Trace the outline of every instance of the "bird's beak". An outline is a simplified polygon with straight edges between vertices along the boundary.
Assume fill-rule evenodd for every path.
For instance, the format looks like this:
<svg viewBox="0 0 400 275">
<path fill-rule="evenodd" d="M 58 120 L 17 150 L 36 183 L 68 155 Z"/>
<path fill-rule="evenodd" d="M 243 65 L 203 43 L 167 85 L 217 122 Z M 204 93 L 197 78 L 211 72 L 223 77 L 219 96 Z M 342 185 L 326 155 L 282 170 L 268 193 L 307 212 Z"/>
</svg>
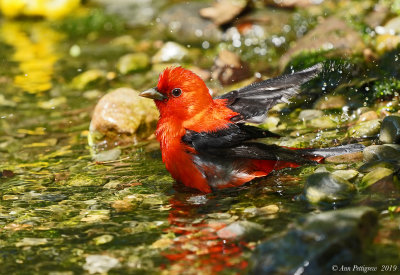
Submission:
<svg viewBox="0 0 400 275">
<path fill-rule="evenodd" d="M 157 88 L 153 88 L 149 89 L 140 93 L 139 96 L 140 96 L 156 100 L 162 100 L 166 99 L 166 96 L 165 96 L 158 91 Z"/>
</svg>

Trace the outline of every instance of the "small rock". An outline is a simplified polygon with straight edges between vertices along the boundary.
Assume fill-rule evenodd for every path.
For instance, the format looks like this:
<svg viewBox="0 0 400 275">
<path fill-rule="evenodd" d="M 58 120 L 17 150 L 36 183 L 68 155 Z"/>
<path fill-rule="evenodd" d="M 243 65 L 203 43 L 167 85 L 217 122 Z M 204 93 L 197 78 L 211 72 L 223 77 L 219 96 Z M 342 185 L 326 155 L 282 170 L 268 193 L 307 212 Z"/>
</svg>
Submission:
<svg viewBox="0 0 400 275">
<path fill-rule="evenodd" d="M 358 138 L 372 137 L 378 134 L 380 130 L 381 121 L 379 119 L 375 119 L 377 120 L 374 120 L 362 122 L 356 125 L 349 128 L 348 131 L 351 137 Z"/>
<path fill-rule="evenodd" d="M 46 238 L 23 238 L 22 240 L 16 243 L 16 247 L 34 246 L 43 245 L 47 244 L 48 242 Z"/>
<path fill-rule="evenodd" d="M 217 25 L 222 25 L 230 22 L 243 11 L 246 7 L 248 3 L 246 0 L 222 0 L 220 1 L 214 2 L 212 7 L 204 8 L 200 10 L 200 15 L 206 18 L 210 19 Z"/>
<path fill-rule="evenodd" d="M 318 214 L 313 213 L 300 218 L 297 223 L 289 227 L 287 231 L 280 233 L 259 245 L 253 255 L 252 269 L 251 274 L 298 274 L 295 272 L 300 270 L 299 274 L 329 274 L 333 264 L 338 265 L 352 266 L 358 260 L 360 255 L 368 245 L 370 245 L 377 231 L 378 225 L 378 214 L 374 209 L 367 207 L 356 207 L 323 212 Z"/>
<path fill-rule="evenodd" d="M 392 160 L 398 160 L 400 159 L 400 155 L 399 151 L 389 146 L 385 145 L 373 145 L 366 147 L 363 152 L 363 156 L 364 162 L 369 162 L 379 160 L 385 160 L 383 161 Z"/>
<path fill-rule="evenodd" d="M 359 123 L 362 122 L 366 121 L 375 120 L 379 118 L 376 112 L 374 111 L 368 111 L 366 112 L 361 114 L 357 122 Z"/>
<path fill-rule="evenodd" d="M 306 183 L 304 187 L 304 195 L 306 199 L 310 202 L 315 204 L 322 203 L 336 203 L 348 201 L 354 194 L 356 190 L 355 186 L 346 180 L 340 177 L 334 175 L 327 172 L 321 173 L 316 173 L 308 177 Z"/>
<path fill-rule="evenodd" d="M 96 245 L 100 245 L 111 242 L 114 238 L 114 236 L 106 234 L 107 235 L 102 235 L 95 238 L 92 240 L 94 241 Z"/>
<path fill-rule="evenodd" d="M 250 241 L 251 240 L 259 240 L 262 236 L 264 233 L 263 227 L 260 225 L 256 223 L 247 221 L 236 221 L 225 227 L 217 231 L 217 234 L 219 238 L 223 239 L 234 240 L 238 240 L 245 239 Z"/>
<path fill-rule="evenodd" d="M 346 21 L 336 17 L 330 17 L 319 23 L 316 27 L 301 38 L 297 40 L 293 47 L 290 48 L 280 59 L 280 68 L 284 69 L 289 61 L 295 56 L 304 51 L 323 50 L 332 50 L 341 54 L 362 52 L 365 47 L 363 40 L 359 32 L 358 32 L 345 23 Z"/>
<path fill-rule="evenodd" d="M 7 169 L 3 170 L 4 171 L 0 172 L 0 177 L 7 178 L 11 178 L 15 176 L 15 174 L 13 171 L 9 170 L 5 170 Z"/>
<path fill-rule="evenodd" d="M 97 162 L 104 162 L 116 160 L 120 157 L 121 153 L 121 150 L 118 148 L 114 148 L 110 150 L 101 151 L 103 152 L 96 153 L 92 155 L 92 159 Z"/>
<path fill-rule="evenodd" d="M 133 210 L 134 209 L 134 205 L 132 201 L 132 200 L 125 198 L 126 199 L 114 201 L 111 205 L 117 212 L 129 212 Z"/>
<path fill-rule="evenodd" d="M 156 53 L 155 54 L 152 59 L 152 63 L 177 62 L 182 62 L 184 58 L 185 58 L 189 55 L 189 51 L 184 47 L 177 43 L 169 41 L 169 42 L 165 43 L 160 50 Z"/>
<path fill-rule="evenodd" d="M 315 119 L 324 116 L 324 115 L 323 111 L 319 110 L 311 109 L 306 109 L 301 111 L 298 117 L 301 120 L 306 120 L 304 121 Z"/>
<path fill-rule="evenodd" d="M 322 129 L 326 129 L 335 128 L 337 125 L 338 124 L 334 121 L 328 116 L 323 116 L 316 118 L 312 119 L 309 123 L 310 127 L 312 127 Z"/>
<path fill-rule="evenodd" d="M 278 205 L 272 204 L 273 205 L 268 205 L 260 208 L 258 209 L 259 213 L 266 214 L 273 214 L 278 213 L 280 209 Z"/>
<path fill-rule="evenodd" d="M 387 177 L 389 177 L 393 178 L 393 170 L 386 168 L 380 167 L 375 170 L 370 172 L 362 178 L 360 185 L 359 183 L 359 188 L 361 189 L 365 189 L 371 186 L 381 180 Z"/>
<path fill-rule="evenodd" d="M 207 7 L 207 3 L 191 2 L 177 4 L 165 10 L 160 14 L 160 23 L 156 24 L 158 28 L 160 28 L 161 33 L 166 33 L 174 40 L 184 44 L 188 43 L 201 44 L 205 41 L 212 43 L 219 42 L 222 36 L 222 33 L 217 26 L 210 21 L 201 17 L 199 11 L 203 8 Z"/>
<path fill-rule="evenodd" d="M 356 178 L 359 173 L 359 172 L 355 170 L 350 169 L 348 170 L 339 170 L 332 172 L 332 176 L 333 175 L 337 176 L 348 181 L 350 181 L 355 178 Z"/>
<path fill-rule="evenodd" d="M 89 70 L 80 74 L 72 79 L 71 86 L 72 88 L 80 90 L 83 90 L 91 85 L 104 81 L 106 78 L 106 72 L 105 72 L 101 70 L 93 69 L 94 70 Z"/>
<path fill-rule="evenodd" d="M 362 173 L 368 173 L 375 170 L 379 168 L 386 168 L 391 170 L 395 170 L 395 168 L 393 164 L 389 162 L 383 161 L 371 161 L 373 162 L 369 162 L 361 166 L 358 170 Z"/>
<path fill-rule="evenodd" d="M 317 100 L 314 105 L 314 108 L 318 110 L 338 109 L 340 109 L 347 104 L 347 100 L 344 96 L 340 95 L 327 95 Z"/>
<path fill-rule="evenodd" d="M 356 153 L 352 153 L 335 156 L 328 157 L 323 160 L 327 163 L 352 163 L 359 162 L 363 160 L 363 152 L 354 152 Z"/>
<path fill-rule="evenodd" d="M 388 116 L 383 119 L 381 128 L 380 132 L 380 136 L 379 138 L 381 142 L 386 143 L 396 143 L 400 144 L 400 116 Z"/>
<path fill-rule="evenodd" d="M 250 77 L 251 73 L 247 64 L 241 61 L 239 56 L 232 52 L 227 50 L 222 50 L 215 61 L 212 70 L 212 79 L 218 79 L 222 85 L 229 85 L 243 80 Z"/>
<path fill-rule="evenodd" d="M 119 60 L 117 64 L 117 68 L 120 73 L 125 75 L 126 74 L 133 72 L 141 71 L 146 69 L 148 68 L 150 64 L 150 60 L 147 54 L 143 53 L 132 53 L 134 54 L 129 54 L 122 56 Z"/>
<path fill-rule="evenodd" d="M 157 110 L 153 102 L 147 99 L 138 96 L 138 92 L 128 88 L 120 88 L 109 93 L 100 99 L 94 110 L 88 136 L 89 145 L 95 148 L 111 148 L 118 145 L 131 144 L 147 138 L 153 134 L 159 115 Z"/>
<path fill-rule="evenodd" d="M 110 270 L 114 268 L 120 267 L 120 263 L 118 259 L 105 255 L 90 255 L 86 257 L 86 262 L 83 266 L 83 268 L 91 274 L 100 273 L 106 273 Z"/>
</svg>

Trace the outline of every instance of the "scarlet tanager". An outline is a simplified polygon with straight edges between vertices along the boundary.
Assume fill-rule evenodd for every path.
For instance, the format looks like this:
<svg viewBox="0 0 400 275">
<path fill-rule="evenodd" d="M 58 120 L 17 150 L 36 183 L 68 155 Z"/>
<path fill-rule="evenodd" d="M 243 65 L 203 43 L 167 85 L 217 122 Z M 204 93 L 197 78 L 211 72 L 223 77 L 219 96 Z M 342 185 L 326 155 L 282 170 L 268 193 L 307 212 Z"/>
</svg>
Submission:
<svg viewBox="0 0 400 275">
<path fill-rule="evenodd" d="M 175 180 L 189 187 L 208 193 L 215 189 L 239 186 L 255 178 L 268 175 L 271 171 L 289 167 L 297 167 L 302 164 L 312 164 L 324 157 L 362 150 L 362 145 L 354 144 L 322 149 L 292 149 L 253 141 L 258 138 L 275 137 L 280 137 L 272 132 L 244 123 L 261 123 L 265 120 L 267 111 L 276 104 L 280 102 L 286 102 L 299 91 L 299 86 L 318 75 L 322 69 L 322 65 L 318 64 L 301 71 L 252 84 L 217 97 L 213 99 L 204 81 L 194 73 L 181 67 L 171 67 L 166 69 L 160 74 L 157 87 L 141 92 L 141 96 L 153 99 L 160 113 L 160 118 L 157 125 L 156 136 L 161 145 L 162 159 L 167 169 Z"/>
</svg>

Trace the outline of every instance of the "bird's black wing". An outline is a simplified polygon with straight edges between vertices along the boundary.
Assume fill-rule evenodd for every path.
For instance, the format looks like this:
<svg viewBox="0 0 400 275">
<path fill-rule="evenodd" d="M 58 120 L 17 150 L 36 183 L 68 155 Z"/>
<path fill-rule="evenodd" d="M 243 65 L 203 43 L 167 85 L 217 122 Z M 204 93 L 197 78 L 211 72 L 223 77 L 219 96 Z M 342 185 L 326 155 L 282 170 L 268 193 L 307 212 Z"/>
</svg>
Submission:
<svg viewBox="0 0 400 275">
<path fill-rule="evenodd" d="M 206 155 L 210 157 L 214 157 L 230 159 L 249 159 L 272 160 L 280 160 L 293 162 L 301 164 L 309 163 L 310 164 L 315 162 L 306 158 L 311 156 L 308 152 L 298 153 L 294 150 L 283 148 L 276 145 L 270 145 L 249 141 L 253 139 L 269 137 L 280 137 L 275 134 L 257 127 L 256 127 L 240 123 L 236 124 L 230 124 L 229 127 L 218 131 L 210 132 L 198 132 L 187 130 L 185 135 L 182 137 L 182 141 L 186 144 L 194 148 L 199 154 Z"/>
<path fill-rule="evenodd" d="M 219 99 L 228 99 L 227 107 L 240 114 L 231 120 L 235 122 L 241 121 L 245 122 L 262 123 L 266 117 L 265 114 L 269 109 L 278 103 L 282 102 L 286 102 L 297 93 L 301 85 L 317 76 L 322 71 L 323 65 L 320 63 L 301 71 L 286 75 L 281 76 L 252 84 L 248 86 L 238 89 L 217 97 Z"/>
</svg>

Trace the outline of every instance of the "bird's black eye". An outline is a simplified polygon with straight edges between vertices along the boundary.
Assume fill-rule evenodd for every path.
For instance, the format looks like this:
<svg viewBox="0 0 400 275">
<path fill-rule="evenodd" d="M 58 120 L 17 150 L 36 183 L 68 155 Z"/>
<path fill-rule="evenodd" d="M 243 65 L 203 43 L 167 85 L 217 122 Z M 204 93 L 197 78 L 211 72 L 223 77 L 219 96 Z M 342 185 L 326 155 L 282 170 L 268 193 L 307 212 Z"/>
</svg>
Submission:
<svg viewBox="0 0 400 275">
<path fill-rule="evenodd" d="M 181 95 L 182 91 L 180 88 L 174 88 L 172 91 L 172 95 L 175 97 L 179 97 Z"/>
</svg>

